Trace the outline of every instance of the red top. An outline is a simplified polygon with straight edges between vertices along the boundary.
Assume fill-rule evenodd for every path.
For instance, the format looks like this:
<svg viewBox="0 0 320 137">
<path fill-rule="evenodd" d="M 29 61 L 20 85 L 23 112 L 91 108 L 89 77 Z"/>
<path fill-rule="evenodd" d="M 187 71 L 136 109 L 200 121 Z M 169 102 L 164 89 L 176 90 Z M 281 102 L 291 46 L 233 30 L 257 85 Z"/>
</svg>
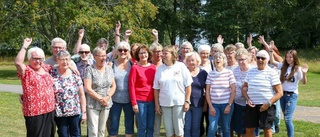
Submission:
<svg viewBox="0 0 320 137">
<path fill-rule="evenodd" d="M 133 65 L 131 69 L 130 68 L 129 83 L 129 91 L 132 106 L 137 105 L 137 100 L 141 101 L 146 102 L 154 101 L 154 97 L 153 84 L 154 79 L 156 70 L 156 66 L 152 64 L 150 64 L 150 66 L 145 67 L 138 65 Z"/>
<path fill-rule="evenodd" d="M 23 91 L 23 112 L 24 116 L 36 116 L 54 111 L 55 107 L 55 101 L 53 87 L 53 80 L 50 74 L 48 73 L 41 75 L 34 71 L 30 66 L 26 66 L 25 74 L 23 75 L 18 74 L 18 76 L 21 80 Z M 50 69 L 51 71 L 51 66 L 46 64 L 42 66 L 47 73 Z"/>
</svg>

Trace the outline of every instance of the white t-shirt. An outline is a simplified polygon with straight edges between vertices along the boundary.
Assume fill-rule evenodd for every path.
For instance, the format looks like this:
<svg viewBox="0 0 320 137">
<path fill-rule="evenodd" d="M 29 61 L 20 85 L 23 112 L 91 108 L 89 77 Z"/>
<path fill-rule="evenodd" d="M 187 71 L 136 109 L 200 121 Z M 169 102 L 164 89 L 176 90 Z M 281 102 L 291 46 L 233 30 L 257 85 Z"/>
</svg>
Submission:
<svg viewBox="0 0 320 137">
<path fill-rule="evenodd" d="M 236 83 L 236 81 L 235 79 L 232 71 L 225 68 L 220 72 L 216 71 L 215 69 L 209 73 L 207 77 L 206 84 L 210 84 L 210 97 L 211 103 L 218 104 L 224 104 L 229 102 L 231 92 L 230 85 L 234 83 Z"/>
<path fill-rule="evenodd" d="M 235 75 L 236 83 L 236 92 L 235 99 L 234 99 L 236 104 L 243 106 L 246 106 L 246 99 L 243 97 L 242 92 L 242 87 L 247 74 L 247 73 L 252 67 L 250 64 L 249 67 L 248 71 L 247 71 L 241 71 L 240 66 L 236 67 L 233 71 L 234 77 Z"/>
<path fill-rule="evenodd" d="M 160 106 L 170 107 L 172 106 L 179 105 L 183 105 L 185 101 L 185 89 L 187 86 L 191 86 L 191 84 L 193 81 L 190 73 L 186 66 L 183 63 L 179 62 L 174 62 L 176 63 L 170 66 L 166 66 L 165 63 L 158 67 L 155 76 L 153 87 L 155 89 L 159 89 L 159 100 Z"/>
<path fill-rule="evenodd" d="M 273 86 L 276 85 L 281 84 L 277 71 L 273 69 L 268 66 L 265 66 L 267 67 L 263 70 L 258 70 L 257 66 L 249 70 L 245 79 L 245 83 L 246 81 L 248 84 L 248 89 L 247 93 L 249 97 L 253 104 L 260 105 L 258 104 L 263 104 L 269 100 L 273 97 L 275 93 L 273 89 Z"/>
<path fill-rule="evenodd" d="M 293 92 L 297 94 L 298 94 L 298 89 L 299 81 L 303 78 L 303 74 L 301 68 L 302 67 L 298 67 L 298 69 L 294 74 L 294 76 L 292 80 L 290 81 L 284 81 L 282 84 L 283 91 Z M 288 76 L 291 72 L 292 67 L 289 66 L 287 69 L 285 76 Z M 283 65 L 282 63 L 278 63 L 277 66 L 280 70 L 281 69 Z"/>
</svg>

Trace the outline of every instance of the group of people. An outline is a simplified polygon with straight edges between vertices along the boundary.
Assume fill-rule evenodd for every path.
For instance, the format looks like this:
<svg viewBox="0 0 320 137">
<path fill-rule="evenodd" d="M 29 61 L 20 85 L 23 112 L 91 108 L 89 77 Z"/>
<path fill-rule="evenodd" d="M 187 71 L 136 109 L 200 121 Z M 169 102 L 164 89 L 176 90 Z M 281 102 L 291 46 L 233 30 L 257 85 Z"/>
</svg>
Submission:
<svg viewBox="0 0 320 137">
<path fill-rule="evenodd" d="M 239 136 L 244 136 L 248 137 L 259 136 L 259 129 L 263 129 L 265 136 L 273 136 L 271 128 L 278 127 L 277 115 L 280 108 L 275 105 L 279 103 L 284 114 L 288 137 L 294 136 L 294 129 L 292 118 L 297 101 L 299 80 L 304 84 L 308 81 L 306 75 L 308 69 L 307 65 L 300 66 L 296 50 L 287 51 L 283 60 L 272 40 L 268 45 L 261 35 L 258 40 L 264 46 L 264 50 L 259 50 L 251 45 L 252 37 L 248 37 L 248 49 L 242 43 L 230 44 L 224 48 L 222 35 L 217 38 L 218 43 L 211 45 L 202 45 L 198 47 L 198 52 L 193 51 L 193 47 L 190 42 L 184 42 L 178 49 L 174 46 L 162 47 L 158 42 L 158 30 L 151 30 L 155 41 L 149 46 L 139 43 L 129 44 L 130 30 L 125 31 L 125 40 L 120 42 L 120 31 L 121 25 L 118 21 L 115 30 L 115 47 L 110 54 L 106 52 L 109 44 L 107 40 L 103 38 L 97 41 L 97 47 L 91 51 L 89 45 L 81 43 L 84 36 L 84 29 L 80 29 L 78 40 L 74 49 L 75 56 L 71 56 L 66 49 L 66 42 L 60 38 L 53 39 L 51 43 L 51 51 L 53 56 L 45 60 L 45 56 L 43 50 L 37 47 L 28 48 L 32 41 L 32 38 L 26 38 L 16 58 L 17 75 L 21 79 L 23 90 L 21 97 L 27 132 L 27 136 L 38 136 L 53 137 L 56 131 L 60 137 L 81 136 L 81 123 L 87 122 L 88 137 L 103 137 L 107 127 L 109 136 L 113 137 L 119 135 L 119 124 L 122 112 L 124 112 L 125 137 L 133 136 L 136 118 L 137 137 L 145 137 L 160 136 L 160 128 L 163 121 L 167 137 L 198 137 L 205 134 L 210 137 L 214 136 L 221 131 L 223 137 L 233 136 L 233 130 Z M 24 64 L 26 51 L 29 64 Z"/>
</svg>

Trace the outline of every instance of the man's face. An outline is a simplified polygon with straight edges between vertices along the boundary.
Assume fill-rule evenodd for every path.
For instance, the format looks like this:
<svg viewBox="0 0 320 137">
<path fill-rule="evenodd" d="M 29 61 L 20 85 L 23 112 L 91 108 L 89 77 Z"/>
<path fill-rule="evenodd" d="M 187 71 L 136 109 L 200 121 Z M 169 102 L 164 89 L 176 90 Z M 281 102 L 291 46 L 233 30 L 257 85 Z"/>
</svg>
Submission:
<svg viewBox="0 0 320 137">
<path fill-rule="evenodd" d="M 58 51 L 65 50 L 65 46 L 61 43 L 54 43 L 53 47 L 52 45 L 51 47 L 51 51 L 54 57 L 55 56 L 60 52 Z"/>
</svg>

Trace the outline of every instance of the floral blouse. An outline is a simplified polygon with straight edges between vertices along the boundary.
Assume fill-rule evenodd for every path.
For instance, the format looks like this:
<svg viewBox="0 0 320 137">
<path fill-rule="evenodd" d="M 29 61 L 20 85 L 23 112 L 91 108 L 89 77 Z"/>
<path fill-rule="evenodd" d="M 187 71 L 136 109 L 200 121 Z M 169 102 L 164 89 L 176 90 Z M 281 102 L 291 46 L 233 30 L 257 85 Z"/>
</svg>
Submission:
<svg viewBox="0 0 320 137">
<path fill-rule="evenodd" d="M 52 73 L 51 74 L 53 78 L 54 82 L 53 88 L 55 93 L 55 97 L 56 101 L 55 106 L 55 116 L 58 117 L 64 117 L 73 116 L 81 114 L 81 110 L 79 94 L 78 95 L 79 87 L 80 86 L 82 86 L 82 82 L 81 77 L 73 73 L 67 77 L 63 77 L 59 74 L 57 69 L 53 69 Z M 67 70 L 70 71 L 72 70 Z"/>
<path fill-rule="evenodd" d="M 18 76 L 21 80 L 23 91 L 23 98 L 22 96 L 23 104 L 22 102 L 23 108 L 23 112 L 24 116 L 36 116 L 54 111 L 55 107 L 54 106 L 55 99 L 54 98 L 53 84 L 53 80 L 50 74 L 48 73 L 43 74 L 39 74 L 33 70 L 30 66 L 26 66 L 25 74 L 23 75 L 18 74 Z M 42 67 L 46 72 L 48 72 L 53 68 L 49 65 L 44 64 Z"/>
<path fill-rule="evenodd" d="M 92 86 L 91 84 L 92 90 L 93 90 L 98 94 L 103 97 L 106 97 L 109 92 L 110 88 L 112 84 L 112 81 L 114 77 L 114 75 L 113 71 L 111 67 L 107 65 L 105 67 L 105 72 L 102 74 L 99 72 L 95 66 L 96 65 L 93 65 L 86 67 L 85 72 L 83 79 L 90 79 L 92 82 Z M 106 109 L 110 109 L 112 105 L 112 100 L 110 97 L 110 99 L 107 106 L 105 107 L 104 107 L 96 100 L 89 96 L 86 96 L 86 99 L 87 107 L 92 109 L 99 110 Z"/>
</svg>

